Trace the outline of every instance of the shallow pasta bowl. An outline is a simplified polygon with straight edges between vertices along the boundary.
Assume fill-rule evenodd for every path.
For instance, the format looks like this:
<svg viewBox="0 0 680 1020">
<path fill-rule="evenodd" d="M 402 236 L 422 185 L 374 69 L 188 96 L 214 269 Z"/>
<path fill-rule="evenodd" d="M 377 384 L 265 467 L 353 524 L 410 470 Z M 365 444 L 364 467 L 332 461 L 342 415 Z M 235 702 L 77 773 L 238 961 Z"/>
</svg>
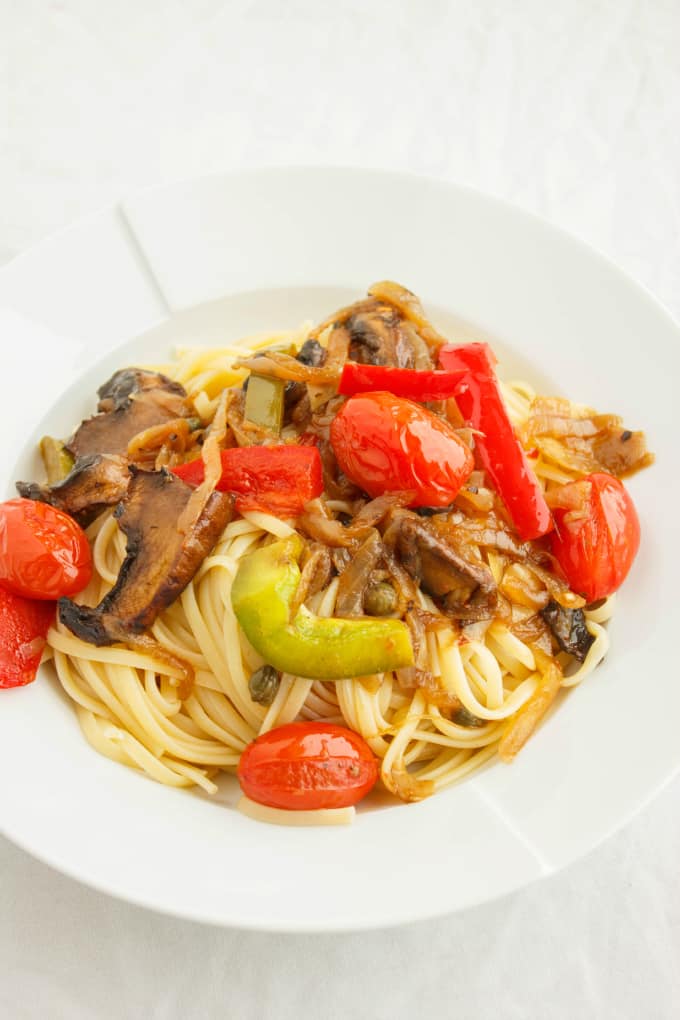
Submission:
<svg viewBox="0 0 680 1020">
<path fill-rule="evenodd" d="M 674 525 L 680 490 L 675 438 L 675 381 L 680 375 L 680 330 L 653 298 L 597 253 L 532 216 L 472 191 L 409 176 L 350 170 L 274 170 L 208 178 L 149 192 L 49 240 L 0 272 L 0 302 L 83 347 L 64 346 L 64 365 L 90 363 L 45 412 L 30 402 L 31 351 L 24 352 L 5 388 L 7 424 L 31 420 L 3 453 L 7 495 L 15 478 L 38 475 L 35 443 L 42 433 L 65 434 L 93 407 L 95 388 L 110 372 L 126 364 L 166 360 L 172 345 L 222 343 L 262 330 L 291 328 L 356 298 L 376 279 L 395 278 L 420 294 L 437 327 L 452 338 L 478 336 L 494 343 L 504 377 L 523 377 L 535 386 L 623 416 L 629 425 L 647 430 L 658 464 L 630 482 L 643 527 L 642 550 L 618 601 L 608 658 L 582 686 L 567 695 L 512 765 L 492 764 L 470 780 L 417 805 L 377 803 L 344 829 L 266 827 L 235 812 L 238 788 L 228 779 L 216 799 L 163 787 L 96 754 L 83 739 L 74 714 L 47 668 L 32 687 L 0 694 L 1 828 L 5 835 L 47 863 L 105 892 L 172 914 L 218 924 L 270 930 L 347 930 L 389 925 L 450 912 L 506 893 L 568 864 L 626 821 L 679 768 L 680 691 L 673 662 L 680 612 L 675 593 Z"/>
</svg>

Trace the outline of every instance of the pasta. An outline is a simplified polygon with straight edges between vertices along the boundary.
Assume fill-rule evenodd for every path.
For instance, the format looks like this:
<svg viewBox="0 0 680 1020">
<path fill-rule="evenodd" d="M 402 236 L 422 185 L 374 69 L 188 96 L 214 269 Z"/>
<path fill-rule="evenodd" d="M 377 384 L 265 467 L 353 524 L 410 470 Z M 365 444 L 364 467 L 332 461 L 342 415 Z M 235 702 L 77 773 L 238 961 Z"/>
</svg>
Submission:
<svg viewBox="0 0 680 1020">
<path fill-rule="evenodd" d="M 431 686 L 408 689 L 392 671 L 377 677 L 330 680 L 305 678 L 284 673 L 271 704 L 257 704 L 249 691 L 249 676 L 265 662 L 239 628 L 231 602 L 231 588 L 240 563 L 251 551 L 294 533 L 294 523 L 260 511 L 245 511 L 227 524 L 217 542 L 179 598 L 159 615 L 149 631 L 159 647 L 169 652 L 167 661 L 138 647 L 97 647 L 77 637 L 60 621 L 50 630 L 48 640 L 59 681 L 75 707 L 84 736 L 99 753 L 165 784 L 180 787 L 197 786 L 213 794 L 219 772 L 234 770 L 245 747 L 259 734 L 294 720 L 323 720 L 346 725 L 363 736 L 381 763 L 381 777 L 387 788 L 408 800 L 443 790 L 493 761 L 521 712 L 544 682 L 547 668 L 530 640 L 523 640 L 498 616 L 484 629 L 466 634 L 455 624 L 438 626 L 425 635 Z M 224 387 L 240 385 L 248 372 L 233 365 L 245 352 L 283 344 L 298 350 L 310 333 L 310 323 L 297 331 L 257 337 L 219 349 L 180 347 L 176 360 L 159 367 L 165 375 L 184 386 L 202 423 L 213 420 Z M 125 539 L 110 508 L 99 515 L 86 531 L 93 548 L 94 575 L 80 601 L 88 605 L 99 604 L 115 582 L 125 556 Z M 609 644 L 605 625 L 613 610 L 613 597 L 585 611 L 587 630 L 594 639 L 582 664 L 563 652 L 554 657 L 560 671 L 559 686 L 568 689 L 584 681 L 604 658 Z M 518 435 L 529 425 L 537 396 L 527 382 L 504 383 L 501 392 Z M 577 479 L 580 475 L 560 461 L 559 451 L 544 442 L 533 468 L 543 488 Z M 336 576 L 308 600 L 308 609 L 321 618 L 333 617 L 340 579 Z M 497 553 L 484 552 L 484 558 L 498 582 L 513 567 Z M 191 665 L 195 679 L 189 696 L 181 697 L 181 671 L 172 662 L 178 658 Z M 435 689 L 461 704 L 464 718 L 448 712 L 441 698 L 430 696 Z M 420 610 L 435 614 L 438 609 L 430 596 L 419 591 Z"/>
</svg>

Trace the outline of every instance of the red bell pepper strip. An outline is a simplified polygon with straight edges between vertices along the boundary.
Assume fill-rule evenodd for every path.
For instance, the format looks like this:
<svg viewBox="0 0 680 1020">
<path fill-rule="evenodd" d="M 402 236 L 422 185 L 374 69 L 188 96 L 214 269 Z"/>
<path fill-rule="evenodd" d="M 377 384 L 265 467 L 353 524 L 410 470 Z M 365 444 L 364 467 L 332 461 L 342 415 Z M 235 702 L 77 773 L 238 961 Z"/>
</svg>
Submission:
<svg viewBox="0 0 680 1020">
<path fill-rule="evenodd" d="M 397 396 L 421 402 L 444 400 L 455 395 L 461 379 L 465 375 L 465 371 L 417 370 L 394 367 L 369 365 L 348 361 L 344 366 L 339 385 L 339 393 L 348 396 L 374 391 L 387 391 Z"/>
<path fill-rule="evenodd" d="M 446 371 L 467 373 L 459 383 L 455 396 L 460 411 L 469 426 L 482 433 L 474 438 L 481 462 L 508 511 L 518 533 L 524 541 L 537 538 L 551 531 L 554 526 L 550 511 L 540 486 L 521 445 L 515 434 L 502 398 L 494 370 L 495 358 L 488 343 L 474 342 L 461 345 L 445 345 L 439 351 L 439 361 Z"/>
<path fill-rule="evenodd" d="M 258 510 L 283 518 L 296 516 L 302 513 L 305 503 L 323 493 L 322 465 L 318 449 L 314 446 L 278 445 L 234 448 L 221 451 L 222 474 L 215 488 L 236 494 L 236 507 L 238 511 Z M 198 459 L 172 468 L 172 472 L 194 488 L 204 481 L 204 465 L 202 459 Z"/>
<path fill-rule="evenodd" d="M 55 603 L 42 600 L 27 599 L 0 587 L 0 688 L 8 688 L 20 686 L 30 683 L 35 679 L 45 645 L 48 630 L 55 617 Z"/>
</svg>

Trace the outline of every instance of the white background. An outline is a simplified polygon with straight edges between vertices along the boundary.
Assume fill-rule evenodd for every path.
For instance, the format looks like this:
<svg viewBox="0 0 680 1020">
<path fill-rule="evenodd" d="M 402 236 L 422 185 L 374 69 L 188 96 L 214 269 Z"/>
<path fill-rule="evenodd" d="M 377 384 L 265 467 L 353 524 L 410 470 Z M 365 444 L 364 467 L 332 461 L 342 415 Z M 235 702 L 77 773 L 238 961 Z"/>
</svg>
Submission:
<svg viewBox="0 0 680 1020">
<path fill-rule="evenodd" d="M 680 315 L 680 4 L 675 0 L 468 2 L 385 0 L 285 0 L 166 0 L 0 0 L 0 262 L 74 219 L 141 187 L 216 170 L 267 164 L 342 164 L 416 170 L 480 187 L 538 212 L 602 249 Z M 54 873 L 0 839 L 0 1018 L 18 1018 L 278 1018 L 450 1016 L 460 1020 L 676 1017 L 680 1010 L 680 782 L 675 782 L 625 830 L 566 872 L 494 904 L 453 917 L 393 931 L 351 936 L 271 936 L 222 931 L 167 919 L 108 899 Z M 428 866 L 426 845 L 405 883 Z M 654 726 L 648 710 L 641 708 L 641 725 Z M 466 881 L 453 873 L 441 882 Z"/>
</svg>

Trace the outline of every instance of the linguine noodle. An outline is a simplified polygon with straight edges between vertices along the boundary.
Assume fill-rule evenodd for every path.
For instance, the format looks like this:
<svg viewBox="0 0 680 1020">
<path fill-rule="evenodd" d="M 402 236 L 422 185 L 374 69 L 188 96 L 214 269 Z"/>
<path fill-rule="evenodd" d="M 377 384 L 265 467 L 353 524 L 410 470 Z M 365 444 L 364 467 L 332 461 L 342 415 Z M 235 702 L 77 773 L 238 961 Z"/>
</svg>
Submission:
<svg viewBox="0 0 680 1020">
<path fill-rule="evenodd" d="M 247 512 L 231 521 L 183 594 L 152 624 L 151 635 L 171 656 L 166 662 L 149 652 L 121 646 L 98 648 L 77 638 L 60 623 L 51 628 L 48 639 L 60 683 L 75 706 L 84 735 L 96 751 L 170 786 L 198 786 L 212 794 L 219 771 L 234 769 L 245 746 L 259 734 L 295 719 L 341 722 L 361 734 L 381 761 L 381 775 L 387 788 L 409 800 L 444 789 L 478 770 L 500 753 L 513 722 L 546 682 L 547 668 L 541 657 L 498 618 L 477 638 L 465 636 L 451 625 L 426 634 L 429 670 L 439 688 L 458 699 L 475 722 L 465 726 L 450 719 L 423 688 L 404 689 L 393 674 L 329 682 L 284 674 L 270 707 L 253 702 L 248 687 L 249 676 L 264 663 L 239 630 L 229 595 L 240 560 L 257 547 L 292 533 L 292 524 L 261 512 Z M 184 386 L 204 424 L 213 420 L 223 388 L 240 384 L 247 372 L 232 365 L 245 350 L 283 342 L 299 347 L 310 331 L 308 325 L 296 332 L 255 337 L 223 348 L 180 348 L 176 360 L 160 369 Z M 94 557 L 94 578 L 79 600 L 95 606 L 113 585 L 125 555 L 125 540 L 110 509 L 98 517 L 88 530 Z M 558 681 L 566 689 L 583 681 L 606 655 L 609 646 L 605 624 L 613 611 L 613 597 L 586 613 L 587 627 L 594 640 L 582 665 L 563 653 L 556 658 L 564 670 Z M 504 384 L 503 393 L 513 424 L 519 430 L 528 417 L 535 394 L 526 382 Z M 577 475 L 541 452 L 533 465 L 542 485 L 572 481 Z M 337 577 L 308 600 L 308 609 L 320 616 L 333 616 L 338 583 Z M 183 701 L 180 696 L 180 671 L 171 664 L 173 655 L 189 663 L 194 672 L 193 690 Z M 421 592 L 421 608 L 435 610 L 434 604 Z M 493 572 L 499 567 L 491 552 L 485 558 Z"/>
</svg>

